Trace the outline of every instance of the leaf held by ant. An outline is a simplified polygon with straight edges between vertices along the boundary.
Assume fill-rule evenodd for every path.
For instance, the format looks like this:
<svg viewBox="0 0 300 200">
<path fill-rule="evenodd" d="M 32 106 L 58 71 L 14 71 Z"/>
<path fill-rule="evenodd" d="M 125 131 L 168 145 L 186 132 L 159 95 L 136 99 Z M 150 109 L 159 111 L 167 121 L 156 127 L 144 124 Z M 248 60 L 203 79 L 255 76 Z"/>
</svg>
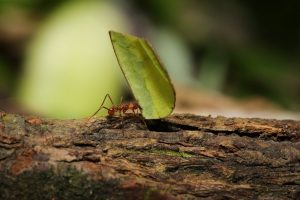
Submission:
<svg viewBox="0 0 300 200">
<path fill-rule="evenodd" d="M 168 74 L 148 41 L 144 39 L 134 36 L 111 31 L 109 31 L 112 44 L 121 69 L 130 87 L 135 98 L 138 102 L 141 109 L 142 114 L 145 119 L 160 119 L 169 116 L 172 112 L 175 106 L 175 91 Z"/>
</svg>

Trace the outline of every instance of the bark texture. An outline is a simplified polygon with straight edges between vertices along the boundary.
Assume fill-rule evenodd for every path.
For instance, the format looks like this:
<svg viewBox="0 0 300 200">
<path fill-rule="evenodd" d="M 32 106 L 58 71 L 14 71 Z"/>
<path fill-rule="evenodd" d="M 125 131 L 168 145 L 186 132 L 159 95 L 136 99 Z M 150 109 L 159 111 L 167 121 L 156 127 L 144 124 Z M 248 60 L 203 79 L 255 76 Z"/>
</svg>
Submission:
<svg viewBox="0 0 300 200">
<path fill-rule="evenodd" d="M 21 116 L 2 113 L 0 117 L 0 199 L 156 199 L 300 199 L 300 122 L 288 120 L 281 121 L 277 120 L 232 118 L 188 115 L 173 115 L 165 119 L 146 121 L 147 127 L 139 117 L 114 118 L 100 118 L 87 122 L 83 120 L 60 120 L 40 119 L 35 117 Z"/>
</svg>

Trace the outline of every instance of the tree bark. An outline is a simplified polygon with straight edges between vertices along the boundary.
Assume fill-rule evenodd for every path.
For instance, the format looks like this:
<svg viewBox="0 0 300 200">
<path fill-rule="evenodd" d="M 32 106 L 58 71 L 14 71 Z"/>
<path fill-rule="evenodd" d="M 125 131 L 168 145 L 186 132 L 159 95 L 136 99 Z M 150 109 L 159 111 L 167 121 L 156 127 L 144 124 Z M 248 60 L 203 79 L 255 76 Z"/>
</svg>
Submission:
<svg viewBox="0 0 300 200">
<path fill-rule="evenodd" d="M 187 115 L 173 115 L 165 119 L 144 121 L 137 117 L 132 116 L 121 118 L 97 118 L 90 121 L 82 120 L 56 120 L 8 114 L 2 113 L 0 117 L 0 199 L 136 199 L 300 199 L 300 121 L 234 118 Z"/>
</svg>

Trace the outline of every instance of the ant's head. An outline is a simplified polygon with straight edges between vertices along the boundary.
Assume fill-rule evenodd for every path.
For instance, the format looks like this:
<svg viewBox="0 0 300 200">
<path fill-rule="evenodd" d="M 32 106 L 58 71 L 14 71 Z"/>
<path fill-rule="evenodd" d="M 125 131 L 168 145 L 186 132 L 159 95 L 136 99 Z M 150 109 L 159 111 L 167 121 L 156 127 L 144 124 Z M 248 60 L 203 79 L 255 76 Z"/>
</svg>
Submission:
<svg viewBox="0 0 300 200">
<path fill-rule="evenodd" d="M 115 112 L 114 107 L 110 108 L 107 110 L 109 116 L 113 116 Z"/>
</svg>

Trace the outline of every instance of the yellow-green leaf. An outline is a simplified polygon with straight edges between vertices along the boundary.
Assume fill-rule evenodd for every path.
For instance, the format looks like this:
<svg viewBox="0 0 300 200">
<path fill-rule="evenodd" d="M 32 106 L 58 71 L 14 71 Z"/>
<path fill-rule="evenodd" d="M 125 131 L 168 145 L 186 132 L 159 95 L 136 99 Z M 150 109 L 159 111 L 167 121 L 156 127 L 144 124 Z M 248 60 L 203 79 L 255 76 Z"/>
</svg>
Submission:
<svg viewBox="0 0 300 200">
<path fill-rule="evenodd" d="M 109 31 L 113 47 L 120 66 L 125 77 L 135 97 L 142 109 L 142 114 L 145 119 L 157 119 L 165 117 L 171 114 L 175 105 L 175 92 L 168 73 L 162 65 L 149 42 L 144 39 L 134 36 L 111 31 Z"/>
</svg>

